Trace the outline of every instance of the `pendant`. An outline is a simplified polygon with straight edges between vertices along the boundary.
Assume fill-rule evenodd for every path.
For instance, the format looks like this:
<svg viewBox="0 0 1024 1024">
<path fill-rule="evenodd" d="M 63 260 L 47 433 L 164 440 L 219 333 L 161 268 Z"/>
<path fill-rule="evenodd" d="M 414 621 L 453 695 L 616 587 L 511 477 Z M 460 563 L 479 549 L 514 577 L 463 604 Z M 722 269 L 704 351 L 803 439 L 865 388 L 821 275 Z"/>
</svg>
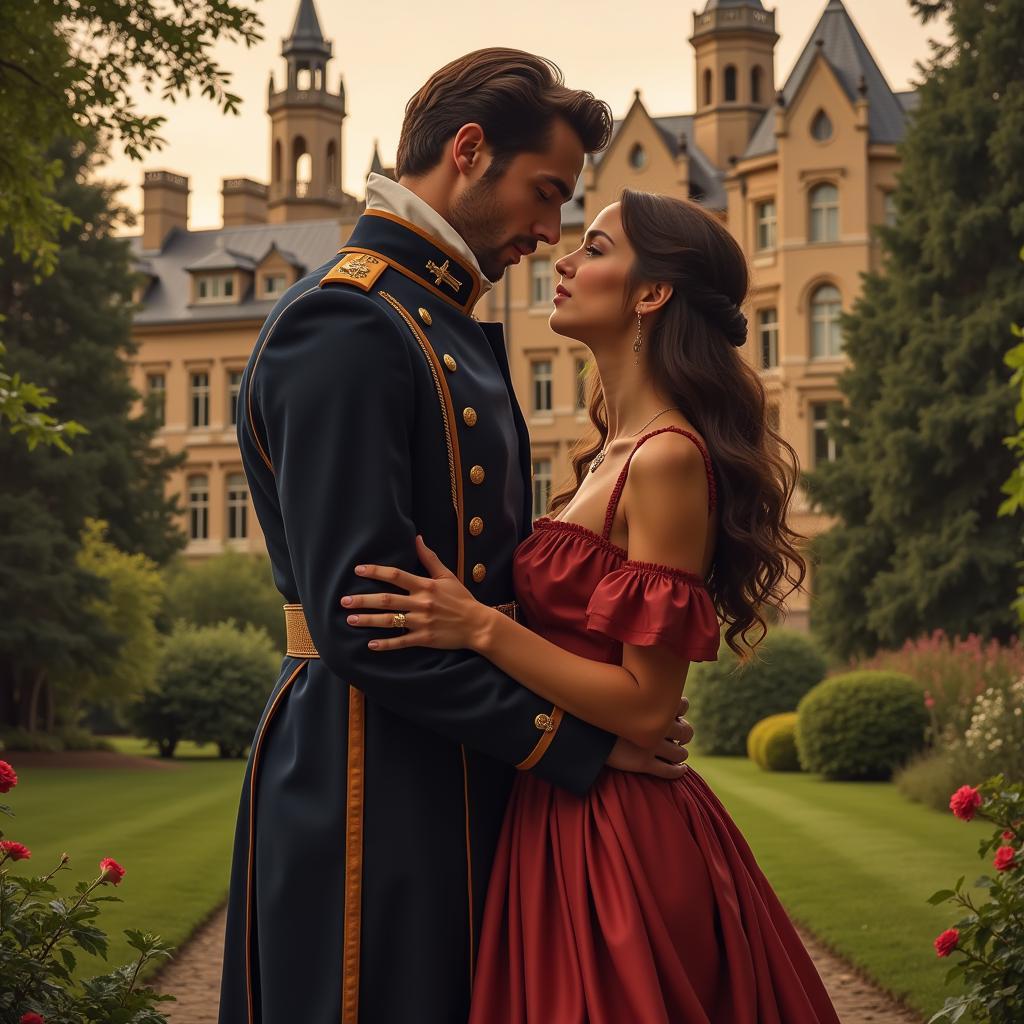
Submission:
<svg viewBox="0 0 1024 1024">
<path fill-rule="evenodd" d="M 589 467 L 589 472 L 594 473 L 604 460 L 605 456 L 605 449 L 602 449 L 594 458 Z"/>
</svg>

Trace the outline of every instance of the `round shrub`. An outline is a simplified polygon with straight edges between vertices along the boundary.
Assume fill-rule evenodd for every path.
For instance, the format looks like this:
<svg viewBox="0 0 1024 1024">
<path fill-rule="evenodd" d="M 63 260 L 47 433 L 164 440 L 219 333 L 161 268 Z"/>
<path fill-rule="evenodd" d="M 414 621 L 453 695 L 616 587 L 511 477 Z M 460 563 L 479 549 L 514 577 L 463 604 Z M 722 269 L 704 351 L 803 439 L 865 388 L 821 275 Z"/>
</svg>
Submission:
<svg viewBox="0 0 1024 1024">
<path fill-rule="evenodd" d="M 692 703 L 687 717 L 695 729 L 694 745 L 704 754 L 741 756 L 745 753 L 747 737 L 755 724 L 770 715 L 795 710 L 800 699 L 824 677 L 827 667 L 824 657 L 809 636 L 793 631 L 775 629 L 759 647 L 748 663 L 741 663 L 733 652 L 724 646 L 717 662 L 699 663 L 693 667 L 685 690 Z"/>
<path fill-rule="evenodd" d="M 895 769 L 924 746 L 927 718 L 919 687 L 910 677 L 900 673 L 875 670 L 865 670 L 838 675 L 825 680 L 808 693 L 799 703 L 796 739 L 800 763 L 804 769 L 834 780 L 888 780 Z"/>
<path fill-rule="evenodd" d="M 783 712 L 769 717 L 756 724 L 748 737 L 747 749 L 749 757 L 764 770 L 775 771 L 800 771 L 800 766 L 796 750 L 795 732 L 797 717 L 796 712 Z"/>
</svg>

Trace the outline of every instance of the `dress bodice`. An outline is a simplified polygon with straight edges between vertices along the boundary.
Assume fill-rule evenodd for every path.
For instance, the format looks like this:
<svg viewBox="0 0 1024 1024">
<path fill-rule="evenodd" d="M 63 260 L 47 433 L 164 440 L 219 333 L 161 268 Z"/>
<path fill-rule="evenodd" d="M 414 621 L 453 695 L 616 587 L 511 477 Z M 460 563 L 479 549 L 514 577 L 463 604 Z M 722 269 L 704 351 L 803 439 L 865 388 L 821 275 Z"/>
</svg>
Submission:
<svg viewBox="0 0 1024 1024">
<path fill-rule="evenodd" d="M 633 455 L 649 438 L 670 430 L 689 438 L 703 454 L 708 480 L 708 513 L 713 516 L 716 506 L 715 478 L 708 453 L 696 435 L 677 427 L 665 427 L 640 437 L 626 460 L 608 504 L 602 534 L 572 522 L 543 516 L 534 523 L 534 532 L 519 545 L 512 560 L 516 596 L 527 626 L 556 645 L 593 661 L 620 662 L 623 642 L 639 646 L 666 645 L 685 660 L 716 660 L 719 642 L 719 629 L 715 607 L 699 575 L 662 564 L 629 560 L 628 552 L 610 541 L 611 527 Z"/>
</svg>

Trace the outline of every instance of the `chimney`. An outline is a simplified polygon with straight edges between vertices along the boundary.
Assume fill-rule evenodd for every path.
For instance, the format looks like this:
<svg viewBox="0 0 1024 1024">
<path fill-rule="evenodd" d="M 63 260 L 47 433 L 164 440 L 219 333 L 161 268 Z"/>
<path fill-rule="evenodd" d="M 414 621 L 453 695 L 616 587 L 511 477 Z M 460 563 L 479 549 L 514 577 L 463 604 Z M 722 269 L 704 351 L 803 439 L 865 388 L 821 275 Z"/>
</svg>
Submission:
<svg viewBox="0 0 1024 1024">
<path fill-rule="evenodd" d="M 226 178 L 222 180 L 223 227 L 232 227 L 253 224 L 266 224 L 267 218 L 268 186 L 248 178 Z"/>
<path fill-rule="evenodd" d="M 161 250 L 170 231 L 175 228 L 187 231 L 189 187 L 189 177 L 163 170 L 145 172 L 143 187 L 143 250 Z"/>
</svg>

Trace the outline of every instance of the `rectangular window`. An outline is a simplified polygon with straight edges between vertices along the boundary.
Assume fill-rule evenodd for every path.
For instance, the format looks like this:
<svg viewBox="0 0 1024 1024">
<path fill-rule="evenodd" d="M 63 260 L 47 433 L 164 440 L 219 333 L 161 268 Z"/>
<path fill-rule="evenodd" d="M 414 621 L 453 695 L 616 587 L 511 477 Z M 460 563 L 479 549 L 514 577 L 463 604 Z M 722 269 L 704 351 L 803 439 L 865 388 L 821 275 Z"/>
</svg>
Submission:
<svg viewBox="0 0 1024 1024">
<path fill-rule="evenodd" d="M 146 391 L 149 402 L 155 413 L 158 425 L 163 426 L 165 422 L 166 388 L 166 378 L 164 373 L 148 373 L 146 379 Z"/>
<path fill-rule="evenodd" d="M 189 536 L 191 540 L 204 540 L 208 538 L 209 493 L 208 479 L 204 474 L 189 477 L 187 486 L 188 498 L 189 528 Z"/>
<path fill-rule="evenodd" d="M 826 183 L 815 187 L 810 193 L 810 241 L 815 242 L 832 242 L 838 240 L 839 218 L 839 203 L 838 188 L 834 185 Z"/>
<path fill-rule="evenodd" d="M 209 374 L 205 372 L 195 372 L 190 375 L 190 398 L 191 406 L 190 425 L 194 428 L 204 428 L 209 426 Z"/>
<path fill-rule="evenodd" d="M 227 481 L 228 539 L 243 539 L 247 537 L 248 492 L 246 479 L 243 474 L 231 474 Z"/>
<path fill-rule="evenodd" d="M 233 288 L 234 280 L 232 275 L 204 275 L 198 279 L 196 292 L 198 301 L 208 301 L 212 302 L 233 297 Z"/>
<path fill-rule="evenodd" d="M 776 207 L 774 199 L 757 203 L 756 210 L 756 249 L 761 250 L 768 250 L 776 248 Z"/>
<path fill-rule="evenodd" d="M 540 413 L 552 411 L 552 362 L 548 360 L 539 360 L 531 362 L 532 389 L 533 403 L 533 412 Z"/>
<path fill-rule="evenodd" d="M 757 326 L 761 365 L 761 369 L 769 369 L 778 366 L 778 329 L 777 310 L 773 308 L 768 308 L 757 311 Z"/>
<path fill-rule="evenodd" d="M 237 425 L 238 419 L 238 402 L 242 375 L 242 371 L 229 371 L 228 377 L 229 381 L 229 397 L 230 423 L 232 426 Z"/>
<path fill-rule="evenodd" d="M 546 514 L 550 503 L 552 480 L 552 462 L 550 458 L 536 458 L 532 460 L 533 480 L 533 517 L 537 518 Z"/>
<path fill-rule="evenodd" d="M 530 265 L 530 305 L 536 307 L 545 305 L 551 302 L 553 295 L 551 264 L 550 259 L 545 257 L 538 257 L 531 260 Z"/>
<path fill-rule="evenodd" d="M 286 289 L 286 279 L 284 274 L 267 274 L 263 276 L 263 298 L 267 299 L 279 297 Z"/>
<path fill-rule="evenodd" d="M 895 225 L 896 221 L 896 209 L 893 191 L 886 191 L 883 198 L 884 220 L 885 225 L 891 227 Z"/>
<path fill-rule="evenodd" d="M 834 461 L 838 454 L 840 448 L 834 438 L 830 436 L 828 428 L 828 417 L 830 409 L 841 406 L 841 402 L 811 402 L 811 420 L 812 424 L 814 459 L 816 465 L 825 462 Z"/>
<path fill-rule="evenodd" d="M 581 357 L 574 358 L 575 388 L 575 410 L 578 412 L 585 412 L 587 408 L 586 397 L 586 373 L 587 361 Z"/>
</svg>

